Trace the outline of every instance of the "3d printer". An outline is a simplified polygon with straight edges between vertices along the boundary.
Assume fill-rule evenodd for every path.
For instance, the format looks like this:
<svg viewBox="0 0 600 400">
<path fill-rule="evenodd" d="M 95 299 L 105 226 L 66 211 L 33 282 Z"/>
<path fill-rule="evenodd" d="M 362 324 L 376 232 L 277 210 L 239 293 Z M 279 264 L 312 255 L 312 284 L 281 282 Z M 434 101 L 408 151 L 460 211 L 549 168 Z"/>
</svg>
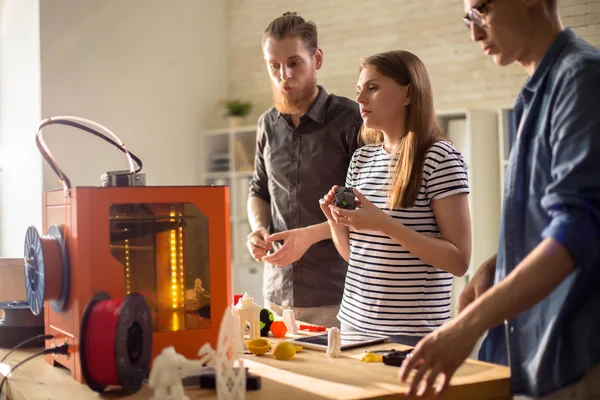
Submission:
<svg viewBox="0 0 600 400">
<path fill-rule="evenodd" d="M 114 133 L 95 122 L 75 117 L 52 117 L 41 122 L 36 137 L 36 143 L 44 158 L 60 179 L 63 189 L 43 193 L 43 230 L 48 234 L 40 235 L 35 227 L 30 227 L 26 232 L 24 255 L 27 296 L 32 312 L 38 314 L 45 308 L 45 333 L 55 335 L 46 348 L 69 342 L 73 351 L 71 355 L 46 356 L 48 364 L 58 363 L 70 370 L 73 378 L 97 391 L 103 391 L 106 386 L 119 385 L 130 391 L 138 390 L 147 376 L 152 359 L 165 347 L 174 346 L 177 352 L 189 358 L 195 358 L 198 350 L 206 341 L 215 347 L 221 318 L 231 301 L 229 192 L 227 187 L 192 186 L 169 187 L 165 186 L 145 187 L 145 176 L 140 173 L 142 162 L 128 150 Z M 60 168 L 43 141 L 42 129 L 49 124 L 68 125 L 91 133 L 106 140 L 124 152 L 129 162 L 129 171 L 108 172 L 102 177 L 102 187 L 71 187 L 70 181 Z"/>
</svg>

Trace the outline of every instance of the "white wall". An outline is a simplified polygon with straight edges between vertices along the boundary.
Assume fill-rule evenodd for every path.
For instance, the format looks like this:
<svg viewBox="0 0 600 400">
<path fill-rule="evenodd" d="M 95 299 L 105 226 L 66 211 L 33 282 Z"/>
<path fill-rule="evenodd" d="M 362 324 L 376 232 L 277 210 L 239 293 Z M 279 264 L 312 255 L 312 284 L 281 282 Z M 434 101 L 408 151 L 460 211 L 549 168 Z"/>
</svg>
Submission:
<svg viewBox="0 0 600 400">
<path fill-rule="evenodd" d="M 34 141 L 36 129 L 41 113 L 39 42 L 39 0 L 0 0 L 0 198 L 0 257 L 22 257 L 25 232 L 28 225 L 41 226 L 41 205 L 42 171 L 41 158 Z"/>
<path fill-rule="evenodd" d="M 526 78 L 524 70 L 516 64 L 506 68 L 499 68 L 481 50 L 480 45 L 470 41 L 468 32 L 461 20 L 464 15 L 463 2 L 459 0 L 368 0 L 287 0 L 230 0 L 229 15 L 229 56 L 230 96 L 252 100 L 255 104 L 250 121 L 272 105 L 271 90 L 260 46 L 261 36 L 269 22 L 286 11 L 296 11 L 306 19 L 312 20 L 318 25 L 319 45 L 324 49 L 324 62 L 317 79 L 329 92 L 354 98 L 359 59 L 382 51 L 402 49 L 414 52 L 425 63 L 432 80 L 435 105 L 438 111 L 452 109 L 496 109 L 501 106 L 512 105 Z M 593 45 L 600 46 L 600 0 L 560 0 L 558 4 L 563 24 L 571 27 Z"/>
<path fill-rule="evenodd" d="M 41 3 L 42 112 L 44 117 L 60 115 L 74 115 L 91 119 L 104 125 L 117 134 L 131 151 L 142 159 L 149 185 L 198 184 L 196 139 L 199 131 L 210 124 L 209 114 L 215 102 L 226 95 L 227 19 L 226 1 L 209 0 L 53 0 Z M 124 154 L 92 135 L 65 126 L 51 126 L 44 130 L 50 150 L 74 185 L 98 185 L 101 174 L 107 170 L 126 169 Z M 54 173 L 44 164 L 44 189 L 59 187 Z"/>
</svg>

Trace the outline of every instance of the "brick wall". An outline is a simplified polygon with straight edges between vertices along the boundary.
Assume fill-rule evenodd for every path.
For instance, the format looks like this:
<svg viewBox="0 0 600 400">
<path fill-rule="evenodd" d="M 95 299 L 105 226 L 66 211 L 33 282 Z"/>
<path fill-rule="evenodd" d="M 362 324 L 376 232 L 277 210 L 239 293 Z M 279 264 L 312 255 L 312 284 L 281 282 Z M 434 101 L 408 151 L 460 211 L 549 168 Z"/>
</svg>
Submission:
<svg viewBox="0 0 600 400">
<path fill-rule="evenodd" d="M 423 60 L 431 76 L 437 110 L 464 108 L 495 108 L 512 104 L 526 77 L 520 66 L 516 64 L 506 68 L 499 68 L 481 52 L 480 45 L 470 42 L 468 31 L 460 21 L 464 13 L 461 0 L 453 0 L 229 0 L 228 57 L 229 95 L 254 101 L 255 106 L 250 121 L 271 105 L 270 86 L 260 47 L 260 38 L 269 21 L 286 11 L 296 11 L 305 18 L 316 22 L 319 32 L 319 44 L 324 52 L 324 66 L 318 74 L 318 80 L 329 92 L 354 98 L 359 59 L 378 52 L 396 49 L 404 49 L 413 52 Z M 561 17 L 564 24 L 596 46 L 600 46 L 600 0 L 559 0 Z"/>
</svg>

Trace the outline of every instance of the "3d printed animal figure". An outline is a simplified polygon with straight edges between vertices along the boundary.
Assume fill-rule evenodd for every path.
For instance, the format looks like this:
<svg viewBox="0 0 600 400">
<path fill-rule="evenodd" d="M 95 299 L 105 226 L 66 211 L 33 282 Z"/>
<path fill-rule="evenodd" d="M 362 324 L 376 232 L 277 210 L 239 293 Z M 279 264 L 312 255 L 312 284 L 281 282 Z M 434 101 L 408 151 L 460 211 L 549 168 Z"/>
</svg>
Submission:
<svg viewBox="0 0 600 400">
<path fill-rule="evenodd" d="M 175 350 L 173 346 L 165 347 L 154 361 L 149 378 L 149 386 L 154 389 L 154 394 L 151 400 L 189 400 L 189 397 L 185 395 L 182 380 L 186 377 L 199 374 L 209 365 L 214 365 L 215 353 L 208 342 L 199 349 L 198 354 L 201 358 L 198 360 L 190 360 L 179 354 Z"/>
</svg>

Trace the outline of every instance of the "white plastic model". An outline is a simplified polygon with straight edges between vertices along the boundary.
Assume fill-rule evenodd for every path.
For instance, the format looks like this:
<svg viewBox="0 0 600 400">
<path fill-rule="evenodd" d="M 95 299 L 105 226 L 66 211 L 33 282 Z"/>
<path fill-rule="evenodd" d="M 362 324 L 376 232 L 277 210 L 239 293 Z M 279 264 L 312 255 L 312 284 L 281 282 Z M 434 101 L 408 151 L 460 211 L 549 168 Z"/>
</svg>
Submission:
<svg viewBox="0 0 600 400">
<path fill-rule="evenodd" d="M 286 327 L 288 332 L 292 334 L 297 334 L 298 332 L 298 327 L 296 322 L 294 310 L 290 309 L 287 309 L 283 310 L 283 321 Z"/>
<path fill-rule="evenodd" d="M 181 369 L 186 363 L 187 359 L 176 352 L 172 345 L 163 349 L 159 355 L 155 358 L 149 378 L 149 384 L 150 388 L 154 389 L 154 394 L 151 400 L 163 400 L 167 399 L 176 400 L 189 400 L 189 397 L 185 395 L 182 383 Z"/>
<path fill-rule="evenodd" d="M 330 357 L 339 357 L 341 354 L 341 336 L 339 328 L 333 327 L 329 329 L 328 335 L 328 339 L 327 356 Z"/>
<path fill-rule="evenodd" d="M 182 380 L 186 377 L 200 374 L 206 369 L 205 364 L 208 366 L 214 363 L 215 353 L 208 342 L 200 348 L 198 354 L 201 358 L 198 360 L 190 360 L 179 354 L 175 350 L 173 346 L 165 347 L 154 361 L 149 378 L 149 386 L 154 389 L 154 395 L 151 400 L 189 400 L 189 397 L 185 395 Z"/>
<path fill-rule="evenodd" d="M 199 309 L 205 306 L 210 303 L 210 296 L 207 292 L 202 285 L 202 281 L 200 278 L 196 278 L 193 288 L 186 290 L 185 295 L 186 305 L 186 309 L 194 311 Z"/>
<path fill-rule="evenodd" d="M 210 345 L 211 344 L 207 342 L 199 349 L 198 354 L 201 363 L 207 366 L 210 366 L 215 364 L 215 360 L 216 354 L 215 352 Z"/>
<path fill-rule="evenodd" d="M 246 374 L 242 357 L 243 344 L 240 330 L 240 326 L 230 307 L 227 307 L 220 325 L 216 358 L 216 388 L 218 400 L 245 400 L 246 394 Z"/>
<path fill-rule="evenodd" d="M 250 325 L 249 340 L 260 338 L 260 312 L 261 308 L 257 305 L 252 297 L 246 292 L 242 298 L 238 302 L 233 311 L 238 323 L 242 343 L 245 343 L 244 332 L 244 328 L 247 322 Z"/>
</svg>

